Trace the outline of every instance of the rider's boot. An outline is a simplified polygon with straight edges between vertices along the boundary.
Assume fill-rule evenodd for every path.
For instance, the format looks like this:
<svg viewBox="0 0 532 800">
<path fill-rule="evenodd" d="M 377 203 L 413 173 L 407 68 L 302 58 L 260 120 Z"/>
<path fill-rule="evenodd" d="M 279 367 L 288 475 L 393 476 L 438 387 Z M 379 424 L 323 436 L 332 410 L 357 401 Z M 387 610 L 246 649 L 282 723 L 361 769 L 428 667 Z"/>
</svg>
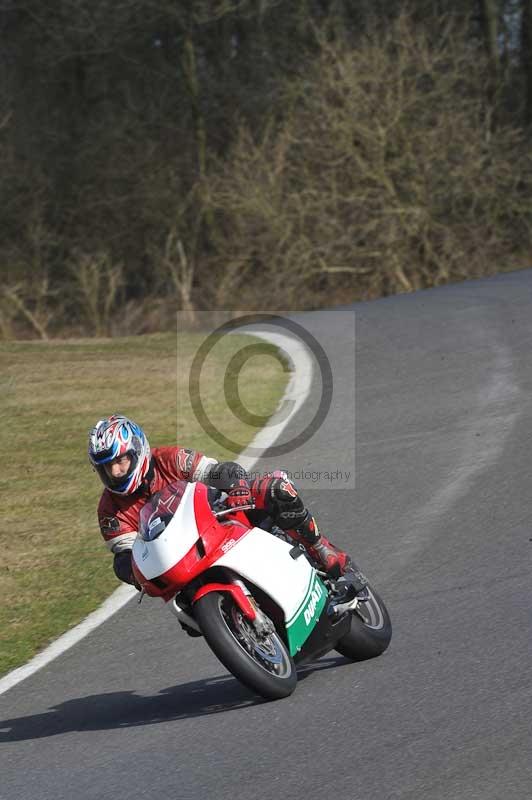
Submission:
<svg viewBox="0 0 532 800">
<path fill-rule="evenodd" d="M 335 546 L 320 533 L 314 517 L 308 511 L 305 520 L 294 529 L 286 531 L 292 538 L 303 545 L 309 554 L 326 573 L 332 578 L 339 578 L 348 571 L 351 565 L 351 559 L 347 554 Z"/>
<path fill-rule="evenodd" d="M 349 555 L 335 546 L 328 540 L 324 536 L 320 536 L 319 541 L 313 546 L 309 546 L 307 549 L 313 559 L 323 566 L 323 570 L 332 578 L 337 578 L 346 574 L 350 567 L 351 561 Z"/>
<path fill-rule="evenodd" d="M 293 530 L 286 531 L 290 536 L 304 546 L 311 557 L 335 583 L 338 590 L 342 583 L 342 591 L 347 592 L 352 599 L 356 596 L 362 599 L 367 599 L 367 579 L 347 554 L 338 548 L 320 534 L 314 519 L 308 512 L 308 516 L 304 523 Z"/>
<path fill-rule="evenodd" d="M 332 578 L 339 578 L 348 571 L 351 563 L 349 556 L 334 545 L 320 534 L 316 521 L 305 506 L 297 490 L 285 471 L 279 470 L 263 479 L 258 479 L 253 483 L 252 492 L 257 508 L 264 508 L 270 512 L 276 523 L 291 538 L 303 545 L 313 560 Z"/>
</svg>

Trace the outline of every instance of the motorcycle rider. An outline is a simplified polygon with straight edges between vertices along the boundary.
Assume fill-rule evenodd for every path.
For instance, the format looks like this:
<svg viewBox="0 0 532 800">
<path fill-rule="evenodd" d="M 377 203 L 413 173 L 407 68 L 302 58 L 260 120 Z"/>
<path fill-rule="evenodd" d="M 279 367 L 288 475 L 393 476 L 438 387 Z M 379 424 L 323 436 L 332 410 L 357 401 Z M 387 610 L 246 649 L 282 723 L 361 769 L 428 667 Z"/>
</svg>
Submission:
<svg viewBox="0 0 532 800">
<path fill-rule="evenodd" d="M 296 488 L 284 471 L 276 470 L 252 481 L 245 469 L 235 462 L 219 462 L 195 450 L 179 447 L 161 447 L 151 449 L 142 428 L 130 419 L 118 413 L 99 421 L 89 432 L 88 456 L 104 487 L 98 507 L 98 519 L 103 538 L 114 556 L 113 566 L 116 575 L 121 581 L 135 585 L 131 563 L 131 550 L 137 533 L 140 511 L 151 495 L 175 480 L 198 481 L 227 493 L 227 506 L 234 509 L 251 504 L 255 505 L 255 511 L 246 511 L 252 524 L 260 524 L 260 519 L 268 516 L 292 539 L 302 544 L 321 569 L 336 578 L 346 573 L 351 563 L 347 554 L 337 548 L 320 533 L 314 517 L 305 506 Z"/>
</svg>

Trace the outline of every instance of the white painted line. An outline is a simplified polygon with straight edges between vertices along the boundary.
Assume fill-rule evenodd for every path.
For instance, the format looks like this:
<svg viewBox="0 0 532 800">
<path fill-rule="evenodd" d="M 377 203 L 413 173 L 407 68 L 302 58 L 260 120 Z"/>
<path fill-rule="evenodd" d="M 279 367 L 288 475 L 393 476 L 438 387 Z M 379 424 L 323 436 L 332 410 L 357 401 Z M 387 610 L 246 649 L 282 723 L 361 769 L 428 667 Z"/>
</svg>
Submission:
<svg viewBox="0 0 532 800">
<path fill-rule="evenodd" d="M 257 331 L 249 329 L 248 333 L 265 339 L 284 351 L 293 366 L 293 371 L 285 392 L 279 404 L 279 410 L 287 401 L 293 404 L 288 414 L 278 424 L 271 424 L 259 432 L 246 449 L 238 458 L 239 463 L 247 469 L 251 468 L 260 457 L 260 453 L 252 457 L 245 454 L 251 448 L 263 452 L 273 445 L 289 422 L 301 407 L 308 395 L 311 383 L 313 366 L 312 359 L 301 342 L 288 336 L 268 331 Z M 26 664 L 10 672 L 0 680 L 0 695 L 27 678 L 62 654 L 107 620 L 137 595 L 137 590 L 128 585 L 122 585 L 97 609 L 76 626 L 61 636 Z"/>
<path fill-rule="evenodd" d="M 73 646 L 124 606 L 138 591 L 132 587 L 124 584 L 117 589 L 98 609 L 89 615 L 79 624 L 61 636 L 26 664 L 10 672 L 0 680 L 0 695 L 28 677 Z"/>
<path fill-rule="evenodd" d="M 247 448 L 238 457 L 238 461 L 246 470 L 250 471 L 262 454 L 278 440 L 281 434 L 289 422 L 300 409 L 310 393 L 313 371 L 313 361 L 303 343 L 286 335 L 263 330 L 256 331 L 251 328 L 243 331 L 265 339 L 287 354 L 291 363 L 292 373 L 284 394 L 280 401 L 276 412 L 270 419 L 267 426 L 259 431 Z M 284 410 L 290 408 L 285 416 Z M 279 421 L 275 422 L 278 415 Z"/>
<path fill-rule="evenodd" d="M 456 455 L 440 487 L 434 487 L 429 500 L 419 508 L 415 508 L 411 517 L 403 526 L 405 533 L 395 538 L 396 553 L 391 561 L 393 568 L 392 574 L 396 574 L 407 567 L 421 549 L 427 548 L 431 539 L 438 535 L 437 523 L 444 517 L 448 517 L 453 506 L 469 491 L 472 484 L 486 470 L 496 464 L 519 417 L 524 404 L 518 400 L 522 394 L 514 373 L 512 354 L 508 347 L 495 340 L 491 344 L 494 354 L 487 381 L 478 388 L 475 404 L 470 406 L 471 421 L 465 430 L 457 429 L 454 434 L 449 432 L 446 440 L 450 453 L 455 447 Z"/>
</svg>

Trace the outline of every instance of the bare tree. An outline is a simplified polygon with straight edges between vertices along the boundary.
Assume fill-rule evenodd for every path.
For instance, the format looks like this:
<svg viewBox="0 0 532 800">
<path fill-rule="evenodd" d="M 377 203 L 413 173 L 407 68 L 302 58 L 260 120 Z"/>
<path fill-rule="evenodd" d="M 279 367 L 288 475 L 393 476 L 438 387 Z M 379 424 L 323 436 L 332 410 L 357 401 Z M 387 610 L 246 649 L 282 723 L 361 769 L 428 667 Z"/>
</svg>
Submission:
<svg viewBox="0 0 532 800">
<path fill-rule="evenodd" d="M 195 271 L 195 257 L 187 255 L 183 242 L 175 225 L 167 234 L 162 255 L 162 266 L 170 275 L 187 323 L 196 324 L 196 311 L 192 296 Z"/>
<path fill-rule="evenodd" d="M 94 254 L 75 252 L 70 265 L 70 271 L 74 281 L 74 289 L 83 318 L 90 327 L 92 333 L 97 336 L 110 336 L 113 332 L 114 315 L 120 315 L 120 292 L 123 286 L 123 269 L 121 263 L 114 263 L 107 252 L 102 251 Z"/>
<path fill-rule="evenodd" d="M 500 55 L 499 32 L 499 14 L 500 12 L 498 0 L 480 0 L 480 13 L 490 68 L 490 82 L 491 86 L 490 91 L 491 95 L 495 94 L 499 85 L 500 75 Z"/>
<path fill-rule="evenodd" d="M 15 320 L 20 317 L 27 322 L 32 330 L 43 340 L 49 340 L 49 327 L 54 318 L 54 310 L 50 303 L 52 296 L 57 295 L 57 291 L 53 292 L 50 287 L 48 277 L 46 276 L 35 281 L 27 281 L 2 287 L 2 295 L 0 299 L 0 327 L 5 338 L 12 338 Z"/>
<path fill-rule="evenodd" d="M 502 125 L 493 132 L 484 93 L 486 71 L 480 48 L 472 46 L 466 32 L 444 17 L 436 44 L 427 31 L 403 15 L 383 34 L 371 36 L 356 50 L 322 38 L 322 53 L 313 70 L 302 76 L 298 88 L 292 83 L 286 97 L 286 114 L 282 124 L 273 121 L 260 141 L 244 130 L 213 196 L 225 233 L 218 247 L 221 274 L 226 269 L 245 286 L 259 285 L 252 301 L 265 303 L 268 295 L 278 303 L 320 304 L 320 295 L 347 288 L 358 297 L 370 297 L 429 286 L 494 270 L 530 246 L 532 209 L 531 160 L 520 133 Z M 519 156 L 520 174 L 513 167 Z"/>
<path fill-rule="evenodd" d="M 532 124 L 532 0 L 522 0 L 522 16 L 521 39 L 521 46 L 522 62 L 525 81 L 525 119 L 528 124 Z"/>
</svg>

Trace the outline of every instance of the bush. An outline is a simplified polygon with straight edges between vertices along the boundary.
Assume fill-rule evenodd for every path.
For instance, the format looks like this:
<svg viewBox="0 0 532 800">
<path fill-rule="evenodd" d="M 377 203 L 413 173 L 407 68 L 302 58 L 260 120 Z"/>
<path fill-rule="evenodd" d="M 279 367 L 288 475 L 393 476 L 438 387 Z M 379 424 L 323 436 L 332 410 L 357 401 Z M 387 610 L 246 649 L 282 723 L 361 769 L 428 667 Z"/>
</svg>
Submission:
<svg viewBox="0 0 532 800">
<path fill-rule="evenodd" d="M 236 282 L 249 287 L 248 303 L 263 306 L 268 299 L 281 307 L 305 307 L 329 302 L 336 289 L 343 299 L 368 298 L 489 274 L 517 264 L 517 258 L 531 246 L 532 163 L 522 131 L 501 125 L 496 128 L 483 91 L 486 71 L 483 54 L 460 29 L 447 29 L 436 45 L 404 15 L 386 33 L 369 37 L 356 49 L 321 39 L 321 54 L 313 68 L 286 89 L 286 112 L 277 124 L 273 118 L 260 141 L 243 129 L 229 159 L 220 165 L 221 176 L 213 196 L 219 222 L 220 288 L 229 298 Z"/>
<path fill-rule="evenodd" d="M 273 65 L 277 51 L 260 26 L 238 37 L 242 22 L 225 31 L 227 69 L 243 91 L 238 109 L 202 94 L 201 87 L 229 92 L 223 73 L 207 72 L 208 53 L 199 37 L 188 81 L 190 97 L 176 91 L 175 76 L 146 103 L 132 95 L 126 103 L 87 104 L 80 130 L 72 131 L 69 148 L 49 130 L 46 139 L 51 149 L 39 148 L 32 139 L 39 126 L 16 124 L 8 83 L 0 93 L 0 197 L 4 201 L 6 224 L 0 242 L 0 263 L 5 277 L 0 290 L 0 337 L 131 334 L 173 329 L 176 309 L 184 309 L 192 326 L 197 310 L 215 308 L 287 310 L 322 306 L 391 294 L 489 274 L 526 265 L 532 238 L 532 156 L 523 131 L 514 125 L 507 101 L 511 94 L 502 77 L 494 93 L 482 39 L 449 13 L 439 21 L 419 16 L 386 17 L 382 7 L 372 31 L 370 14 L 362 26 L 330 25 L 319 16 L 305 15 L 303 52 L 289 58 L 283 86 Z M 265 73 L 256 85 L 240 75 L 235 62 L 246 53 L 255 53 Z M 163 59 L 162 48 L 148 48 L 150 57 L 169 66 L 181 53 L 179 36 Z M 148 62 L 134 62 L 150 87 L 151 75 Z M 513 77 L 519 71 L 508 64 L 504 74 Z M 100 78 L 108 76 L 102 64 Z"/>
</svg>

